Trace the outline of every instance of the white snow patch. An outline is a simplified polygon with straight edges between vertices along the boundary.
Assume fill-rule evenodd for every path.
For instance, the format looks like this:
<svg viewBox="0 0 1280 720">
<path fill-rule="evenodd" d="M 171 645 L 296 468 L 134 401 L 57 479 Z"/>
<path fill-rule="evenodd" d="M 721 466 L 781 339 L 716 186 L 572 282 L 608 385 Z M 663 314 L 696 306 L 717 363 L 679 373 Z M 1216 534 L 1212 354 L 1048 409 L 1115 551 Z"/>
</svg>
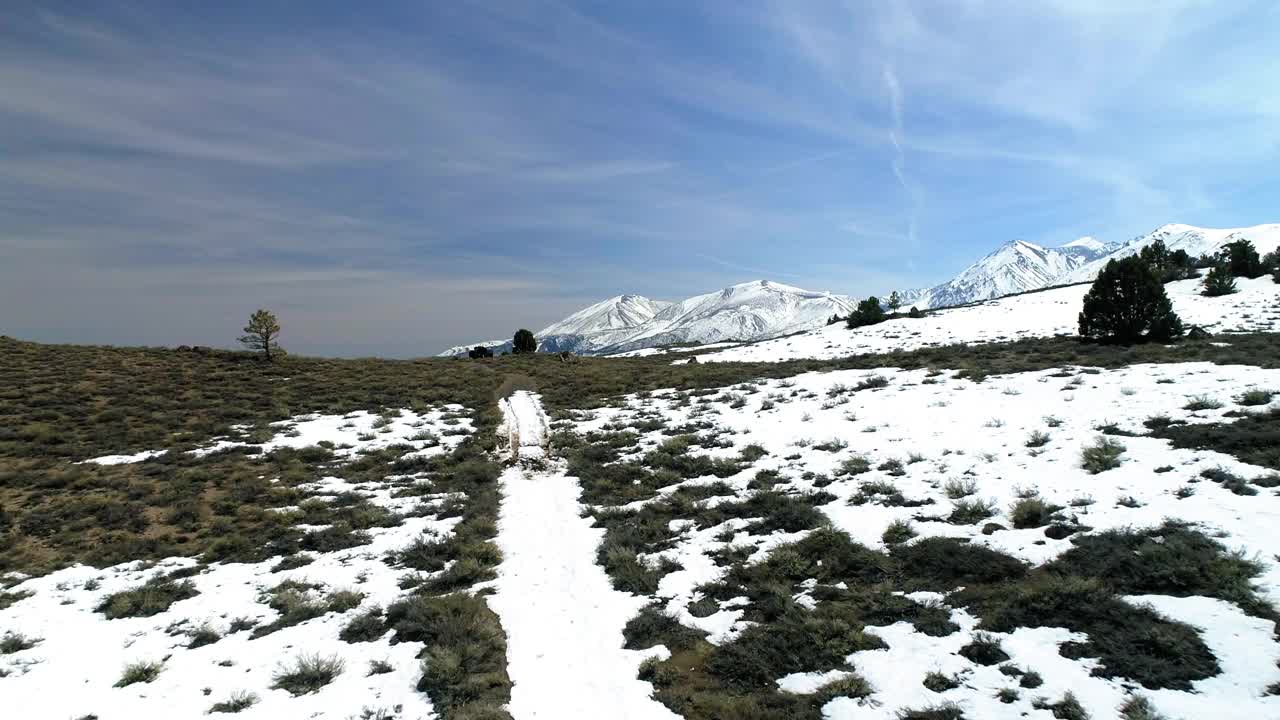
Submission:
<svg viewBox="0 0 1280 720">
<path fill-rule="evenodd" d="M 614 718 L 633 720 L 670 720 L 677 717 L 651 698 L 652 686 L 636 678 L 640 662 L 656 653 L 624 650 L 622 628 L 647 603 L 647 599 L 614 590 L 602 567 L 595 563 L 595 553 L 604 531 L 591 527 L 591 519 L 582 518 L 578 481 L 559 473 L 534 473 L 511 467 L 501 478 L 503 493 L 498 542 L 504 556 L 489 604 L 500 617 L 508 638 L 508 671 L 514 684 L 509 709 L 515 719 L 544 718 L 548 720 Z"/>
<path fill-rule="evenodd" d="M 86 460 L 83 462 L 103 465 L 108 465 L 129 464 L 141 462 L 151 458 L 160 456 L 165 454 L 168 450 L 146 450 L 134 454 L 124 455 L 111 455 L 103 456 Z"/>
</svg>

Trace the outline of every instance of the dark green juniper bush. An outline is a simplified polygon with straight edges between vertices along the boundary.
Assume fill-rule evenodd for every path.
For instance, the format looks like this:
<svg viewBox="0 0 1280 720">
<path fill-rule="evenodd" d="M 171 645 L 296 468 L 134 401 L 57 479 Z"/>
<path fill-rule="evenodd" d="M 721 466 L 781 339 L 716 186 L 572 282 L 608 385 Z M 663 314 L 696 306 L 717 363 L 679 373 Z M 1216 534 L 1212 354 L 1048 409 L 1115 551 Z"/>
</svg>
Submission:
<svg viewBox="0 0 1280 720">
<path fill-rule="evenodd" d="M 851 329 L 878 324 L 885 321 L 887 317 L 878 298 L 873 296 L 859 302 L 855 309 L 846 320 L 847 327 Z"/>
<path fill-rule="evenodd" d="M 528 354 L 537 352 L 538 343 L 532 332 L 526 329 L 520 329 L 515 334 L 513 340 L 512 352 L 515 354 Z"/>
<path fill-rule="evenodd" d="M 1183 335 L 1182 322 L 1174 312 L 1163 286 L 1148 264 L 1135 255 L 1119 260 L 1111 260 L 1102 270 L 1084 299 L 1084 305 L 1079 317 L 1079 333 L 1082 337 L 1120 343 L 1133 343 L 1146 340 L 1163 342 Z"/>
<path fill-rule="evenodd" d="M 1202 281 L 1202 295 L 1209 297 L 1217 297 L 1237 293 L 1237 282 L 1226 264 L 1219 264 L 1210 269 Z"/>
</svg>

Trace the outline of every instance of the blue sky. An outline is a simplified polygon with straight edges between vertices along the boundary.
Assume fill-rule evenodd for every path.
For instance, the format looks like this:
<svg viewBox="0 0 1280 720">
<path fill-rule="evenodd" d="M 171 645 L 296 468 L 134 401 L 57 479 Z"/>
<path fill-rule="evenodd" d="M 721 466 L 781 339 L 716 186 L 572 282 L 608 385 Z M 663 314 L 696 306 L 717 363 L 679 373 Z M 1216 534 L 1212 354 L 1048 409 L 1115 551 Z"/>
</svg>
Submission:
<svg viewBox="0 0 1280 720">
<path fill-rule="evenodd" d="M 1280 221 L 1280 45 L 1280 4 L 1258 2 L 895 2 L 711 1 L 451 2 L 8 3 L 0 32 L 0 333 L 39 341 L 229 345 L 254 307 L 269 306 L 282 318 L 286 348 L 316 354 L 414 356 L 551 322 L 588 303 L 624 292 L 674 299 L 757 278 L 859 295 L 938 283 L 1002 242 L 1017 238 L 1057 245 L 1086 234 L 1121 241 L 1170 221 L 1225 228 Z"/>
</svg>

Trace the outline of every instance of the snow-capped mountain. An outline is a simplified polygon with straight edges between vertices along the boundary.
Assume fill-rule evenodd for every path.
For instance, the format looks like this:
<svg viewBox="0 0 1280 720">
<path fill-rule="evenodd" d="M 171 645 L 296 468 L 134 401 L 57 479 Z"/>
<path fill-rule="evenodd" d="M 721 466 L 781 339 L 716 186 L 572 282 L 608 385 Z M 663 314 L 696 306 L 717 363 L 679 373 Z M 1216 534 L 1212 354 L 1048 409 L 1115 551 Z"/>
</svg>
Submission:
<svg viewBox="0 0 1280 720">
<path fill-rule="evenodd" d="M 536 333 L 541 351 L 569 350 L 586 354 L 610 354 L 672 344 L 705 344 L 729 341 L 757 341 L 821 327 L 832 315 L 847 316 L 857 304 L 848 296 L 809 291 L 761 279 L 677 302 L 657 301 L 637 295 L 622 295 L 596 303 Z M 966 304 L 1052 286 L 1091 281 L 1110 259 L 1131 255 L 1160 238 L 1171 251 L 1181 249 L 1193 256 L 1217 253 L 1225 244 L 1241 238 L 1250 240 L 1262 255 L 1280 247 L 1280 223 L 1233 229 L 1211 229 L 1171 223 L 1124 243 L 1108 243 L 1086 236 L 1057 247 L 1045 247 L 1022 240 L 1011 241 L 964 269 L 951 281 L 929 288 L 899 292 L 904 307 L 934 308 Z M 495 340 L 479 343 L 498 353 L 511 350 L 511 340 Z M 464 355 L 474 344 L 447 349 L 443 356 Z"/>
<path fill-rule="evenodd" d="M 852 298 L 825 292 L 810 291 L 765 280 L 731 286 L 717 292 L 696 296 L 670 305 L 655 315 L 653 319 L 628 336 L 615 338 L 608 349 L 612 353 L 680 342 L 702 344 L 736 340 L 758 340 L 823 326 L 832 315 L 848 315 L 857 304 Z"/>
<path fill-rule="evenodd" d="M 1182 224 L 1168 224 L 1123 243 L 1104 243 L 1092 237 L 1084 237 L 1056 248 L 1046 248 L 1024 241 L 1016 240 L 1006 244 L 967 268 L 950 281 L 934 287 L 900 292 L 904 306 L 914 305 L 921 308 L 933 308 L 965 304 L 1051 286 L 1092 281 L 1109 260 L 1135 254 L 1158 239 L 1163 240 L 1170 251 L 1181 249 L 1193 257 L 1215 254 L 1232 241 L 1243 238 L 1252 242 L 1261 255 L 1280 247 L 1280 223 L 1230 229 L 1201 228 Z"/>
<path fill-rule="evenodd" d="M 950 281 L 931 288 L 900 293 L 904 304 L 925 308 L 958 305 L 1036 289 L 1053 284 L 1060 278 L 1109 254 L 1121 246 L 1114 244 L 1105 244 L 1091 237 L 1084 237 L 1059 247 L 1047 248 L 1022 240 L 1011 241 L 968 267 Z"/>
<path fill-rule="evenodd" d="M 679 343 L 703 344 L 727 341 L 749 341 L 765 339 L 822 326 L 832 315 L 848 315 L 857 303 L 851 298 L 826 292 L 814 292 L 765 280 L 731 286 L 716 292 L 696 296 L 677 302 L 656 301 L 637 295 L 623 295 L 592 305 L 536 333 L 541 351 L 569 350 L 586 354 L 604 354 Z M 498 353 L 510 349 L 510 341 L 480 342 Z M 448 356 L 465 354 L 474 344 L 450 349 L 441 354 Z"/>
<path fill-rule="evenodd" d="M 662 310 L 672 305 L 670 302 L 653 300 L 639 295 L 621 295 L 590 306 L 538 332 L 539 337 L 558 335 L 588 335 L 636 328 L 650 321 Z"/>
<path fill-rule="evenodd" d="M 1227 229 L 1202 228 L 1181 224 L 1166 224 L 1149 233 L 1137 237 L 1121 245 L 1113 251 L 1067 273 L 1056 280 L 1055 284 L 1092 281 L 1109 260 L 1121 258 L 1135 254 L 1157 240 L 1162 240 L 1170 251 L 1184 250 L 1192 257 L 1217 254 L 1226 245 L 1238 239 L 1245 239 L 1251 242 L 1262 256 L 1280 247 L 1280 224 L 1266 224 L 1243 228 Z"/>
</svg>

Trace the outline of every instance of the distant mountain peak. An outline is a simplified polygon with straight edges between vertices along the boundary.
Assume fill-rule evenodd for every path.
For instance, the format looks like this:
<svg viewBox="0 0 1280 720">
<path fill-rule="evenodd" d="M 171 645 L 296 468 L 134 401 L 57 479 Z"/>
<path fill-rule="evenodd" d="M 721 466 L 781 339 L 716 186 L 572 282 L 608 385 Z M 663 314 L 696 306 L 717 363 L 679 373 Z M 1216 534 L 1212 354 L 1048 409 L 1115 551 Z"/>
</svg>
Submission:
<svg viewBox="0 0 1280 720">
<path fill-rule="evenodd" d="M 1073 241 L 1060 246 L 1062 248 L 1083 248 L 1090 251 L 1101 252 L 1106 248 L 1106 244 L 1091 236 L 1085 236 Z"/>
<path fill-rule="evenodd" d="M 765 279 L 730 285 L 717 291 L 674 302 L 656 301 L 640 295 L 624 294 L 593 304 L 536 333 L 542 351 L 570 350 L 592 354 L 603 354 L 680 343 L 705 343 L 761 340 L 823 326 L 832 315 L 844 316 L 852 311 L 856 303 L 849 298 L 827 292 L 815 292 Z M 462 346 L 445 351 L 445 355 L 463 354 L 467 348 Z"/>
<path fill-rule="evenodd" d="M 1163 241 L 1171 251 L 1181 249 L 1193 256 L 1216 252 L 1226 243 L 1239 238 L 1250 239 L 1262 254 L 1268 252 L 1280 244 L 1280 223 L 1233 229 L 1213 229 L 1173 223 L 1163 225 L 1126 243 L 1105 243 L 1092 236 L 1082 237 L 1058 247 L 1048 248 L 1023 240 L 1010 240 L 965 269 L 952 280 L 932 288 L 904 291 L 905 301 L 920 307 L 935 307 L 970 303 L 1044 287 L 1092 280 L 1109 260 L 1134 254 L 1157 239 Z"/>
</svg>

